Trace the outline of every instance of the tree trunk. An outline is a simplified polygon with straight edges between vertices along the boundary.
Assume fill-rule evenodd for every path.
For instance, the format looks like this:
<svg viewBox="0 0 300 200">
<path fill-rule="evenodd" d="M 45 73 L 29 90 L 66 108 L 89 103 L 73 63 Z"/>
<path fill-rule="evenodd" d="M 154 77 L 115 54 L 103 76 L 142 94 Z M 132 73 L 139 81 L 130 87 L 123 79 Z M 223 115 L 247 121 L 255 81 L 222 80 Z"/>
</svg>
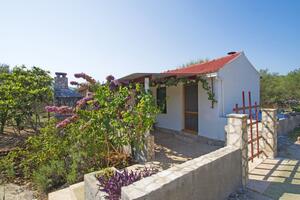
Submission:
<svg viewBox="0 0 300 200">
<path fill-rule="evenodd" d="M 0 115 L 1 117 L 0 132 L 0 134 L 3 134 L 4 132 L 4 128 L 6 123 L 7 117 L 7 112 L 5 112 Z"/>
</svg>

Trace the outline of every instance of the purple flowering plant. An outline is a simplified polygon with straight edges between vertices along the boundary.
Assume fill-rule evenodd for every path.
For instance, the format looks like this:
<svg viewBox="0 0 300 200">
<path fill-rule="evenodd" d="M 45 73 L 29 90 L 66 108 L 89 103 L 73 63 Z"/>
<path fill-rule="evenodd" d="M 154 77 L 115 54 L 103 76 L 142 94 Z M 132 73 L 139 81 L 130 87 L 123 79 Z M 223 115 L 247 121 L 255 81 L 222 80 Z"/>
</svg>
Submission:
<svg viewBox="0 0 300 200">
<path fill-rule="evenodd" d="M 120 82 L 112 76 L 108 76 L 106 82 L 101 84 L 91 77 L 83 73 L 78 73 L 74 77 L 86 79 L 87 83 L 73 84 L 80 87 L 84 84 L 88 86 L 85 91 L 86 96 L 78 101 L 74 108 L 66 106 L 45 106 L 47 112 L 61 114 L 67 116 L 63 120 L 52 122 L 43 134 L 41 134 L 39 139 L 32 139 L 35 151 L 40 156 L 35 156 L 26 161 L 27 169 L 34 169 L 34 167 L 43 165 L 48 166 L 52 159 L 59 160 L 63 160 L 63 168 L 66 172 L 60 174 L 62 180 L 66 181 L 70 184 L 79 180 L 85 173 L 89 172 L 93 169 L 101 169 L 107 167 L 126 167 L 130 162 L 130 155 L 124 153 L 123 148 L 126 145 L 130 145 L 134 149 L 142 148 L 145 140 L 145 132 L 149 131 L 154 123 L 158 110 L 150 92 L 145 92 L 140 84 L 125 84 Z M 129 183 L 127 178 L 131 176 L 130 181 L 137 180 L 145 175 L 140 173 L 122 172 L 122 174 L 116 174 L 114 178 L 122 178 L 123 183 Z M 26 155 L 36 155 L 31 152 Z M 52 138 L 49 141 L 44 138 Z M 43 146 L 38 146 L 41 144 L 48 144 Z M 42 162 L 43 164 L 34 165 Z"/>
<path fill-rule="evenodd" d="M 66 116 L 63 120 L 53 118 L 40 130 L 39 134 L 29 137 L 26 141 L 26 145 L 21 149 L 12 152 L 3 163 L 5 163 L 5 169 L 0 171 L 4 173 L 9 174 L 16 169 L 17 173 L 33 181 L 42 191 L 48 191 L 66 183 L 71 184 L 75 182 L 80 181 L 84 174 L 95 170 L 113 166 L 117 168 L 124 168 L 130 164 L 130 156 L 123 151 L 124 145 L 130 145 L 133 149 L 137 149 L 143 146 L 145 139 L 145 133 L 151 129 L 158 111 L 150 92 L 145 92 L 140 84 L 120 82 L 112 76 L 108 76 L 106 82 L 102 84 L 84 73 L 80 73 L 75 76 L 84 79 L 88 82 L 77 85 L 79 88 L 83 85 L 87 86 L 83 92 L 88 94 L 76 103 L 75 107 L 63 106 L 46 106 L 45 111 Z M 144 175 L 128 172 L 122 172 L 122 174 L 115 174 L 114 180 L 121 178 L 123 184 L 129 184 L 129 181 L 137 180 Z M 113 185 L 113 179 L 108 185 Z"/>
<path fill-rule="evenodd" d="M 120 172 L 121 171 L 116 171 L 109 177 L 107 177 L 107 174 L 101 175 L 96 177 L 99 183 L 99 191 L 101 191 L 107 193 L 106 199 L 111 200 L 119 200 L 121 196 L 121 188 L 129 185 L 144 178 L 148 177 L 158 172 L 155 168 L 145 168 L 147 167 L 143 168 L 144 169 L 133 171 L 129 171 L 125 169 Z"/>
</svg>

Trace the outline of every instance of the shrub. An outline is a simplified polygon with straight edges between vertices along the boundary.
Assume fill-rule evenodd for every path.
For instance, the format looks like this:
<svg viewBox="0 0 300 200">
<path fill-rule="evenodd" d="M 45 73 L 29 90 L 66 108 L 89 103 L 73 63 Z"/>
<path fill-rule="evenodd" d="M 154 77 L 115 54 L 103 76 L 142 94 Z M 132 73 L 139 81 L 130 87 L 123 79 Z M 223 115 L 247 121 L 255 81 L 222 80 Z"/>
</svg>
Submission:
<svg viewBox="0 0 300 200">
<path fill-rule="evenodd" d="M 292 107 L 292 110 L 295 112 L 300 112 L 300 106 L 298 105 L 299 106 Z"/>
<path fill-rule="evenodd" d="M 68 117 L 61 121 L 51 120 L 45 127 L 40 130 L 40 134 L 31 137 L 26 140 L 25 147 L 12 152 L 0 162 L 5 164 L 0 164 L 0 169 L 6 177 L 11 177 L 15 174 L 31 180 L 38 186 L 40 190 L 47 191 L 65 183 L 71 184 L 83 179 L 83 174 L 96 170 L 111 166 L 124 168 L 130 162 L 130 158 L 123 153 L 123 147 L 130 144 L 134 149 L 142 148 L 144 141 L 145 132 L 151 129 L 158 111 L 154 102 L 151 94 L 142 90 L 140 84 L 126 85 L 122 85 L 110 77 L 106 84 L 101 84 L 97 83 L 90 77 L 80 73 L 77 77 L 82 77 L 91 82 L 87 85 L 93 93 L 77 102 L 77 108 L 48 106 L 46 111 L 62 114 L 68 114 Z"/>
<path fill-rule="evenodd" d="M 51 188 L 59 186 L 64 183 L 66 182 L 65 177 L 66 172 L 65 165 L 63 161 L 51 160 L 49 164 L 47 165 L 41 165 L 37 170 L 33 172 L 32 177 L 33 182 L 34 182 L 40 191 L 47 191 Z"/>
</svg>

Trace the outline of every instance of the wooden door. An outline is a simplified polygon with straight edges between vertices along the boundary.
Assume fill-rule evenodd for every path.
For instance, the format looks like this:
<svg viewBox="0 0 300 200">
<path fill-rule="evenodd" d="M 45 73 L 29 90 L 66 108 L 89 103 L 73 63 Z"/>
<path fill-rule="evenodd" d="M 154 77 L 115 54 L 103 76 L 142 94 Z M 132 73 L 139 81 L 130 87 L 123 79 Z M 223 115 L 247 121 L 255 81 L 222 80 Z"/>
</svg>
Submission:
<svg viewBox="0 0 300 200">
<path fill-rule="evenodd" d="M 198 133 L 198 84 L 194 83 L 195 84 L 188 84 L 184 86 L 184 124 L 185 130 L 190 131 L 188 132 Z"/>
</svg>

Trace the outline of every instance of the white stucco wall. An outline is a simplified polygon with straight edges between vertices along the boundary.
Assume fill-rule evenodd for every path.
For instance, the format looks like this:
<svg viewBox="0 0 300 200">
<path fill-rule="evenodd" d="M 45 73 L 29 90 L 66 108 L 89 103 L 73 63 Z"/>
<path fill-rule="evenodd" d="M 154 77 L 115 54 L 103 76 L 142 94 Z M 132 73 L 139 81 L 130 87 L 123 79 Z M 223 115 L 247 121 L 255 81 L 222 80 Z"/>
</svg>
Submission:
<svg viewBox="0 0 300 200">
<path fill-rule="evenodd" d="M 199 114 L 198 118 L 199 128 L 198 134 L 202 136 L 220 140 L 225 140 L 225 136 L 224 125 L 225 127 L 227 121 L 226 118 L 223 118 L 219 116 L 219 107 L 221 99 L 219 94 L 220 82 L 214 78 L 214 87 L 215 97 L 218 102 L 214 104 L 214 105 L 213 109 L 211 106 L 211 102 L 208 98 L 207 92 L 203 89 L 202 85 L 203 84 L 199 82 L 198 89 L 198 98 Z M 211 86 L 211 83 L 209 79 L 208 81 Z"/>
<path fill-rule="evenodd" d="M 245 90 L 246 104 L 248 103 L 248 91 L 251 91 L 252 95 L 252 105 L 256 100 L 259 105 L 260 87 L 260 78 L 259 74 L 245 56 L 242 52 L 241 55 L 226 65 L 217 73 L 217 77 L 214 77 L 214 90 L 217 103 L 215 103 L 214 108 L 211 108 L 211 103 L 206 92 L 202 87 L 200 82 L 198 86 L 198 97 L 199 115 L 198 119 L 199 125 L 199 129 L 198 134 L 207 137 L 221 140 L 225 140 L 225 132 L 224 127 L 227 122 L 226 115 L 232 113 L 232 110 L 236 103 L 242 106 L 242 91 Z M 184 108 L 183 85 L 167 87 L 166 91 L 167 95 L 167 114 L 159 114 L 157 118 L 157 126 L 160 127 L 180 131 L 184 128 L 184 114 L 183 110 Z M 154 97 L 156 98 L 156 88 L 151 88 Z"/>
<path fill-rule="evenodd" d="M 180 83 L 177 87 L 175 86 L 167 87 L 166 89 L 167 103 L 167 113 L 165 114 L 159 114 L 157 118 L 157 126 L 159 127 L 180 131 L 183 129 L 183 87 Z M 153 88 L 150 88 L 156 100 L 156 88 L 152 87 Z"/>
<path fill-rule="evenodd" d="M 241 55 L 229 63 L 218 72 L 218 77 L 220 82 L 221 88 L 221 99 L 223 99 L 223 102 L 219 102 L 223 105 L 220 108 L 220 116 L 226 116 L 226 114 L 232 113 L 232 110 L 237 102 L 242 107 L 242 91 L 245 90 L 245 95 L 246 105 L 248 105 L 248 91 L 251 91 L 252 101 L 252 105 L 256 100 L 259 105 L 260 99 L 260 75 L 242 52 Z"/>
</svg>

